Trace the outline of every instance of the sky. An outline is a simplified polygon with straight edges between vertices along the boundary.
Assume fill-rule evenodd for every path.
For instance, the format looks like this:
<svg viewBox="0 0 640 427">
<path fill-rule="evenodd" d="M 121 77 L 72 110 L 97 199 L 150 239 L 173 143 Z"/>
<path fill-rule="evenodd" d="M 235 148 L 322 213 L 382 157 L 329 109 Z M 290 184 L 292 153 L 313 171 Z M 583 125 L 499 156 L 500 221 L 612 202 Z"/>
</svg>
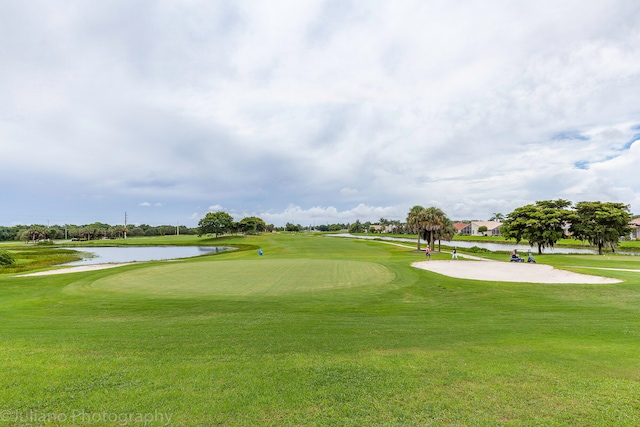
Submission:
<svg viewBox="0 0 640 427">
<path fill-rule="evenodd" d="M 552 0 L 526 1 L 502 0 L 370 0 L 172 1 L 0 0 L 0 225 L 109 223 L 128 224 L 178 224 L 194 227 L 207 212 L 223 210 L 237 219 L 257 215 L 268 223 L 314 225 L 385 219 L 404 220 L 413 205 L 440 207 L 452 220 L 484 219 L 539 200 L 610 201 L 628 204 L 632 213 L 640 214 L 640 4 L 637 0 Z"/>
</svg>

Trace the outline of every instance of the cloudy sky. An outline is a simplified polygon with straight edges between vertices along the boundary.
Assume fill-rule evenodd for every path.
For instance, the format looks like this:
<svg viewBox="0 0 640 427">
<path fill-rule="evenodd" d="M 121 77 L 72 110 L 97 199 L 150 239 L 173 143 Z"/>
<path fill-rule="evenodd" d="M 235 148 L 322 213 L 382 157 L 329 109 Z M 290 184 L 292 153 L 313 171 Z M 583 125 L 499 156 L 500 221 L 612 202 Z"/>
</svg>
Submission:
<svg viewBox="0 0 640 427">
<path fill-rule="evenodd" d="M 275 225 L 291 222 L 307 225 L 385 218 L 404 220 L 411 205 L 438 206 L 453 219 L 483 219 L 535 201 L 558 198 L 624 202 L 640 215 L 640 3 L 636 0 L 541 0 L 537 1 L 425 0 L 158 1 L 0 0 L 0 224 L 123 223 L 126 211 L 129 223 L 195 225 L 207 211 L 225 210 L 237 218 L 254 214 Z"/>
</svg>

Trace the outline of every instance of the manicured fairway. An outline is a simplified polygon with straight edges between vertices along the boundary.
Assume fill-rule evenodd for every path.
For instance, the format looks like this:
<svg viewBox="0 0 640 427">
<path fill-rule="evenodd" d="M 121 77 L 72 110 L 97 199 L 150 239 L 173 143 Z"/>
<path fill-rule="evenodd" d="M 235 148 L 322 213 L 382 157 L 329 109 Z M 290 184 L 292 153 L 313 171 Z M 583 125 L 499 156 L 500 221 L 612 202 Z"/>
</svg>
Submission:
<svg viewBox="0 0 640 427">
<path fill-rule="evenodd" d="M 590 267 L 640 269 L 640 257 L 540 256 L 538 262 L 622 279 L 619 284 L 585 285 L 514 283 L 457 279 L 409 267 L 425 257 L 411 249 L 372 241 L 357 241 L 301 234 L 278 234 L 209 240 L 180 236 L 180 243 L 238 244 L 248 249 L 176 262 L 156 262 L 81 273 L 28 277 L 0 273 L 0 426 L 112 426 L 116 425 L 227 426 L 640 426 L 640 272 L 595 270 Z M 435 253 L 432 259 L 451 259 Z M 160 241 L 171 244 L 169 236 Z"/>
</svg>

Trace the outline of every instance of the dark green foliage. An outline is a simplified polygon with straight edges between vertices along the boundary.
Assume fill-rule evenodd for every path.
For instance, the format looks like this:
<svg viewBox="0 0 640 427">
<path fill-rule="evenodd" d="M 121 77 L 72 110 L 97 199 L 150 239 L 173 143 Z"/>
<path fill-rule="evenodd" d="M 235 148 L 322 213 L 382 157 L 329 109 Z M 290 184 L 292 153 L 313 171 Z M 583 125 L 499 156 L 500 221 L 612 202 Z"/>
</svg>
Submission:
<svg viewBox="0 0 640 427">
<path fill-rule="evenodd" d="M 219 211 L 217 212 L 210 212 L 205 215 L 205 217 L 200 220 L 198 224 L 198 236 L 213 234 L 217 237 L 221 234 L 229 232 L 234 224 L 233 218 L 226 212 Z"/>
<path fill-rule="evenodd" d="M 364 227 L 360 221 L 361 220 L 357 220 L 350 226 L 349 231 L 351 233 L 360 233 L 364 232 Z"/>
<path fill-rule="evenodd" d="M 572 211 L 570 210 L 571 202 L 563 199 L 559 199 L 554 201 L 538 201 L 534 204 L 523 206 L 516 209 L 508 215 L 501 228 L 502 235 L 507 239 L 515 239 L 517 243 L 523 240 L 527 240 L 531 246 L 537 246 L 539 255 L 544 247 L 553 247 L 557 241 L 563 238 L 565 234 L 564 230 L 567 224 L 571 222 L 573 215 Z"/>
<path fill-rule="evenodd" d="M 11 265 L 15 263 L 15 260 L 10 253 L 6 251 L 0 250 L 0 266 L 4 266 Z"/>
<path fill-rule="evenodd" d="M 620 238 L 629 234 L 631 230 L 629 224 L 631 217 L 629 210 L 629 206 L 621 203 L 605 203 L 599 202 L 581 202 L 576 205 L 575 209 L 577 214 L 571 226 L 571 231 L 576 239 L 585 240 L 598 247 L 599 254 L 602 254 L 603 247 L 610 247 L 613 251 L 618 246 Z"/>
<path fill-rule="evenodd" d="M 267 226 L 265 222 L 260 218 L 253 216 L 249 217 L 244 217 L 238 224 L 239 231 L 245 234 L 258 234 L 262 232 L 266 231 Z"/>
<path fill-rule="evenodd" d="M 473 246 L 465 249 L 465 252 L 474 253 L 491 253 L 491 250 L 485 248 L 481 248 L 477 246 Z"/>
<path fill-rule="evenodd" d="M 294 232 L 299 232 L 302 230 L 302 226 L 299 224 L 286 223 L 285 227 L 285 231 Z"/>
</svg>

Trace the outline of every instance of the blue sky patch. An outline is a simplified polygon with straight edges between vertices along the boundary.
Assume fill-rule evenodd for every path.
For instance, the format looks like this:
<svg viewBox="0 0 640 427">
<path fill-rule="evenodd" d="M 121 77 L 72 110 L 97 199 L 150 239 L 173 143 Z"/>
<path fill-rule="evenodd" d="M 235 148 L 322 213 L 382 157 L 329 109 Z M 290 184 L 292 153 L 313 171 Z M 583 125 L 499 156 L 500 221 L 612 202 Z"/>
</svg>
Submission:
<svg viewBox="0 0 640 427">
<path fill-rule="evenodd" d="M 623 150 L 627 150 L 630 149 L 631 145 L 635 142 L 639 140 L 640 140 L 640 133 L 633 136 L 630 141 L 629 141 L 623 146 Z M 635 128 L 634 129 L 635 131 Z"/>
<path fill-rule="evenodd" d="M 588 170 L 588 165 L 589 167 L 590 162 L 586 161 L 578 161 L 574 163 L 574 166 L 579 169 L 586 170 Z"/>
<path fill-rule="evenodd" d="M 581 140 L 585 141 L 590 139 L 588 137 L 583 135 L 578 132 L 572 131 L 563 131 L 565 132 L 560 132 L 553 135 L 551 139 L 556 141 L 563 140 Z"/>
</svg>

